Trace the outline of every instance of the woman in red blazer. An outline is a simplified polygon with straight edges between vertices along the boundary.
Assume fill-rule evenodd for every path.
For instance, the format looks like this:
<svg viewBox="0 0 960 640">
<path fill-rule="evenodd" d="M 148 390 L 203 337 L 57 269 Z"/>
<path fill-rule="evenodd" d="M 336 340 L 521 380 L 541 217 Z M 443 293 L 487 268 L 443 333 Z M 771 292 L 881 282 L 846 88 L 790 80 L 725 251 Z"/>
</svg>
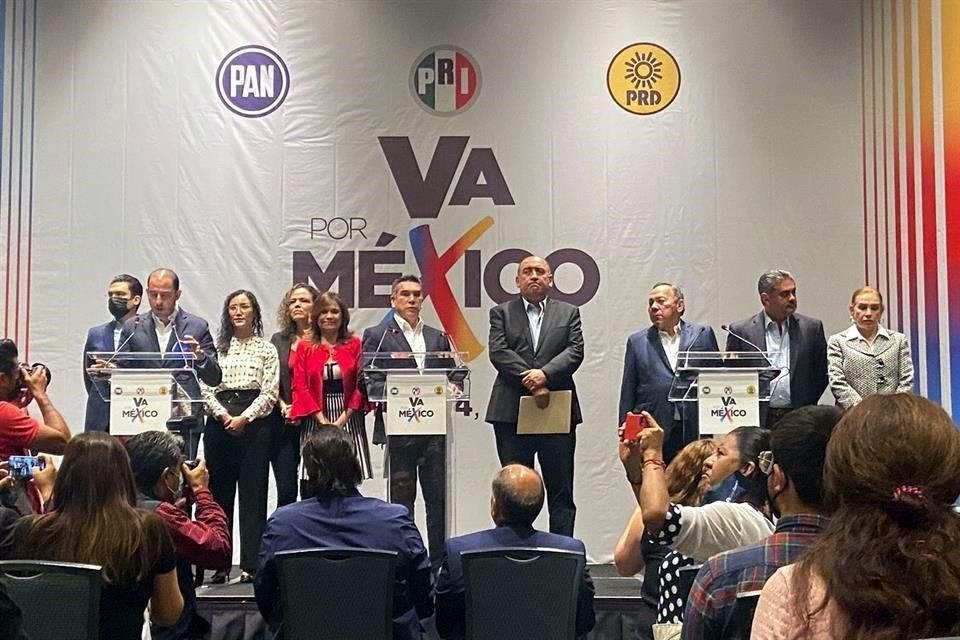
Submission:
<svg viewBox="0 0 960 640">
<path fill-rule="evenodd" d="M 354 440 L 365 478 L 372 478 L 369 447 L 364 424 L 364 409 L 366 401 L 358 385 L 362 351 L 362 341 L 349 330 L 349 311 L 337 292 L 326 292 L 319 295 L 313 304 L 312 321 L 314 325 L 314 341 L 302 340 L 298 343 L 291 384 L 292 390 L 291 420 L 300 420 L 304 427 L 301 438 L 305 438 L 320 425 L 331 425 L 346 429 Z"/>
</svg>

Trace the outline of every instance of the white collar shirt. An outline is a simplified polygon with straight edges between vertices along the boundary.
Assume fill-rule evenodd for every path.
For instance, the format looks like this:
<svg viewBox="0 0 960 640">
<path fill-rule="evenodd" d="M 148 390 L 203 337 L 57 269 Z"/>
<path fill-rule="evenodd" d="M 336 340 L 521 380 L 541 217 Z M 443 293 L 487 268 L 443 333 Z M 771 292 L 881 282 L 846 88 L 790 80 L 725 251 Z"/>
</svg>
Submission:
<svg viewBox="0 0 960 640">
<path fill-rule="evenodd" d="M 418 368 L 424 368 L 426 347 L 423 331 L 424 324 L 421 318 L 418 318 L 416 326 L 412 326 L 401 316 L 395 313 L 394 316 L 395 321 L 401 330 L 411 349 L 411 351 L 416 353 L 414 357 L 417 363 Z"/>
</svg>

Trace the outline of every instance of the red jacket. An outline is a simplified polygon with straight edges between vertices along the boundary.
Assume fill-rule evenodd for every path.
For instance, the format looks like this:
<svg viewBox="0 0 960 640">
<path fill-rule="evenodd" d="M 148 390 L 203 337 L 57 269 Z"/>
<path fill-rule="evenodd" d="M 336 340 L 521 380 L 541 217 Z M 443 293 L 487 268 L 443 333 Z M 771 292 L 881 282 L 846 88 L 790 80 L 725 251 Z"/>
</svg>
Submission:
<svg viewBox="0 0 960 640">
<path fill-rule="evenodd" d="M 331 348 L 324 344 L 315 345 L 302 339 L 297 346 L 293 364 L 292 379 L 292 402 L 290 418 L 295 419 L 311 416 L 319 411 L 324 411 L 323 369 L 330 357 Z M 353 336 L 332 348 L 332 358 L 339 365 L 343 382 L 345 405 L 356 412 L 363 409 L 365 402 L 358 385 L 358 376 L 360 371 L 362 351 L 362 342 L 358 337 Z M 339 416 L 326 415 L 329 420 L 336 420 Z"/>
<path fill-rule="evenodd" d="M 154 513 L 166 524 L 175 545 L 177 560 L 209 569 L 229 569 L 232 561 L 232 538 L 226 515 L 220 506 L 215 502 L 209 489 L 197 489 L 193 496 L 196 507 L 196 521 L 191 520 L 188 514 L 170 503 L 162 502 L 157 507 Z"/>
</svg>

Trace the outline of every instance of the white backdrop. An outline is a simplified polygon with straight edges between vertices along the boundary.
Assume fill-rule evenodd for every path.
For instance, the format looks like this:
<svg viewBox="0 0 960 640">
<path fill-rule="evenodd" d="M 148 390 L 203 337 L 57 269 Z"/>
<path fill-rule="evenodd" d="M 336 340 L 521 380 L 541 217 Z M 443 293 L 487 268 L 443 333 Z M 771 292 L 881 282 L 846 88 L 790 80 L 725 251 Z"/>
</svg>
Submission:
<svg viewBox="0 0 960 640">
<path fill-rule="evenodd" d="M 33 183 L 17 180 L 0 209 L 20 183 L 30 187 L 31 290 L 15 335 L 29 341 L 29 358 L 49 362 L 55 373 L 53 396 L 76 431 L 82 423 L 81 349 L 87 327 L 107 320 L 105 286 L 116 272 L 145 276 L 154 266 L 170 266 L 181 274 L 184 308 L 217 323 L 224 294 L 241 286 L 255 291 L 266 309 L 268 332 L 280 297 L 293 280 L 293 252 L 308 252 L 324 271 L 333 259 L 353 260 L 356 283 L 348 269 L 332 288 L 354 293 L 353 329 L 360 330 L 382 318 L 388 286 L 372 284 L 372 273 L 420 272 L 407 232 L 426 223 L 440 254 L 486 215 L 494 221 L 446 276 L 458 304 L 425 303 L 425 319 L 450 331 L 463 349 L 467 329 L 485 344 L 491 298 L 477 276 L 500 250 L 516 248 L 543 255 L 565 247 L 582 251 L 599 269 L 600 289 L 582 307 L 587 357 L 576 378 L 584 407 L 576 460 L 577 531 L 593 560 L 609 560 L 633 500 L 616 459 L 615 418 L 624 343 L 630 333 L 648 326 L 644 299 L 651 283 L 665 278 L 685 287 L 688 320 L 719 325 L 757 312 L 756 277 L 769 267 L 787 268 L 797 276 L 801 311 L 822 318 L 829 333 L 845 328 L 849 292 L 862 282 L 859 3 L 825 0 L 801 2 L 662 2 L 629 0 L 550 2 L 349 1 L 38 1 L 35 94 L 28 80 L 23 119 L 16 93 L 4 98 L 4 148 L 13 143 L 18 121 L 34 127 L 26 145 L 34 160 Z M 452 185 L 436 218 L 411 220 L 380 145 L 379 136 L 409 137 L 421 171 L 426 172 L 440 136 L 470 136 L 452 181 L 456 185 L 472 151 L 489 148 L 515 202 L 513 206 L 478 197 L 465 206 L 451 205 Z M 606 86 L 607 66 L 618 51 L 634 42 L 657 42 L 677 59 L 683 80 L 676 101 L 656 116 L 632 116 L 613 102 Z M 217 95 L 215 72 L 228 53 L 243 45 L 261 45 L 279 54 L 289 70 L 289 94 L 277 111 L 258 119 L 231 112 Z M 423 51 L 443 44 L 465 49 L 480 68 L 481 90 L 469 110 L 443 117 L 421 108 L 410 89 L 411 69 Z M 456 427 L 457 532 L 486 527 L 488 484 L 497 466 L 492 432 L 482 421 L 460 418 Z M 339 240 L 311 233 L 311 218 L 362 218 L 365 234 Z M 484 352 L 472 361 L 474 408 L 482 417 L 494 372 Z M 22 45 L 30 79 L 34 2 L 10 1 L 27 12 L 20 38 L 7 27 L 7 54 Z M 567 264 L 557 271 L 558 287 L 570 293 L 582 284 L 579 271 Z M 498 275 L 503 287 L 513 292 L 514 264 Z M 465 326 L 442 319 L 463 307 Z M 364 492 L 382 496 L 382 481 L 365 483 Z"/>
</svg>

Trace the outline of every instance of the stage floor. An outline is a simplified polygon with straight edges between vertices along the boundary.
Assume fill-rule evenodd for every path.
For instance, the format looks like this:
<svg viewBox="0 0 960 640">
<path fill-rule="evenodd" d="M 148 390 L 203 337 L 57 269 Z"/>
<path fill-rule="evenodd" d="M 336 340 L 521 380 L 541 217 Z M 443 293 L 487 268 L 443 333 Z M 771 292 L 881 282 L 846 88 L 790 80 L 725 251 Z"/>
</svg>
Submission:
<svg viewBox="0 0 960 640">
<path fill-rule="evenodd" d="M 618 575 L 612 564 L 589 566 L 595 585 L 595 607 L 598 624 L 589 636 L 590 640 L 621 640 L 647 637 L 641 630 L 648 623 L 648 610 L 639 597 L 641 584 L 640 577 L 623 578 Z M 241 584 L 235 579 L 230 583 L 223 585 L 205 585 L 197 590 L 198 609 L 213 625 L 212 640 L 267 640 L 269 636 L 265 625 L 257 609 L 251 584 Z M 434 640 L 438 638 L 429 619 L 427 639 Z M 231 575 L 238 576 L 240 570 L 235 566 Z"/>
</svg>

